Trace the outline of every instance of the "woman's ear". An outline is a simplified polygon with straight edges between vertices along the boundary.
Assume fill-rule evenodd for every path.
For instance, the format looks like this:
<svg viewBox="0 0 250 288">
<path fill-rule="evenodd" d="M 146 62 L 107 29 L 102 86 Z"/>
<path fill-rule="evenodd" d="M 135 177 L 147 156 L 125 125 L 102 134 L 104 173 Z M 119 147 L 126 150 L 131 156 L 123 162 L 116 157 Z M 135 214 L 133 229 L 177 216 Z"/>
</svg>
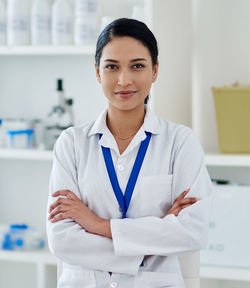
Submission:
<svg viewBox="0 0 250 288">
<path fill-rule="evenodd" d="M 100 70 L 96 62 L 95 63 L 96 77 L 99 83 L 101 83 Z"/>
<path fill-rule="evenodd" d="M 152 83 L 156 81 L 158 74 L 159 64 L 158 60 L 155 65 L 154 64 L 153 68 Z"/>
</svg>

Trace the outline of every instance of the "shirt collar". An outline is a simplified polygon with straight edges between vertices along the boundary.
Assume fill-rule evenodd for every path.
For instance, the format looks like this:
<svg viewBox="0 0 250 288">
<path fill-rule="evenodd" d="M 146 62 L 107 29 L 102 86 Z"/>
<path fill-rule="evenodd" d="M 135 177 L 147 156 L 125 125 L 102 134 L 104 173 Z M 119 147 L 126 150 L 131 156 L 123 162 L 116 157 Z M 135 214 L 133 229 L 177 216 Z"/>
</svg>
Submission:
<svg viewBox="0 0 250 288">
<path fill-rule="evenodd" d="M 145 105 L 146 113 L 144 118 L 144 122 L 141 128 L 145 131 L 149 132 L 153 134 L 159 134 L 160 132 L 160 125 L 158 117 L 157 117 L 147 105 Z M 89 137 L 96 134 L 111 134 L 111 133 L 106 124 L 106 119 L 108 108 L 106 107 L 101 113 L 94 123 L 88 134 Z"/>
</svg>

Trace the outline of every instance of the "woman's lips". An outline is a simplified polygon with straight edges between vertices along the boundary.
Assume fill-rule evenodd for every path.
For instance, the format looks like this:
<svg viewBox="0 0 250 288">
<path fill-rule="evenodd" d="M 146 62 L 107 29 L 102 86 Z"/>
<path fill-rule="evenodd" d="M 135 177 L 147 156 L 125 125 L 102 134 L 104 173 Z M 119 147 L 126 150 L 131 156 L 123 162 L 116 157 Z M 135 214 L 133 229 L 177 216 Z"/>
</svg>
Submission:
<svg viewBox="0 0 250 288">
<path fill-rule="evenodd" d="M 127 91 L 119 91 L 114 93 L 121 98 L 128 98 L 133 96 L 137 91 L 134 91 L 131 90 Z"/>
</svg>

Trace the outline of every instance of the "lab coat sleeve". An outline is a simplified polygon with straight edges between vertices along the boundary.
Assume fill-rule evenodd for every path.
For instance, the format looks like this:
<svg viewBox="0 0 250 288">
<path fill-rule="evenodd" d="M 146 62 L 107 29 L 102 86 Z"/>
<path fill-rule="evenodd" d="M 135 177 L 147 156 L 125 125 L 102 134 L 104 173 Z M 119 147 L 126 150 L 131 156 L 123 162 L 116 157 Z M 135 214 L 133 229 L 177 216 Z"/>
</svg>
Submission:
<svg viewBox="0 0 250 288">
<path fill-rule="evenodd" d="M 191 129 L 186 128 L 186 135 L 176 151 L 173 167 L 172 202 L 184 191 L 188 188 L 192 189 L 185 197 L 193 197 L 202 198 L 198 202 L 182 210 L 177 217 L 173 214 L 161 218 L 150 216 L 134 219 L 111 219 L 111 229 L 115 251 L 116 255 L 122 256 L 145 255 L 159 255 L 163 256 L 174 255 L 182 255 L 199 250 L 206 245 L 208 230 L 208 225 L 212 201 L 212 184 L 205 165 L 204 154 L 200 144 Z"/>
<path fill-rule="evenodd" d="M 47 228 L 48 244 L 52 253 L 63 262 L 73 265 L 80 265 L 87 269 L 90 269 L 130 274 L 135 275 L 136 274 L 143 259 L 143 256 L 127 256 L 123 257 L 115 255 L 112 240 L 108 238 L 86 232 L 78 223 L 71 219 L 66 219 L 53 223 L 47 220 Z M 58 139 L 54 147 L 53 156 L 53 165 L 50 179 L 48 205 L 47 210 L 48 212 L 49 206 L 58 198 L 50 196 L 52 193 L 59 190 L 69 190 L 73 192 L 81 199 L 77 179 L 77 172 L 74 149 L 74 143 L 73 136 L 70 130 L 65 130 Z"/>
</svg>

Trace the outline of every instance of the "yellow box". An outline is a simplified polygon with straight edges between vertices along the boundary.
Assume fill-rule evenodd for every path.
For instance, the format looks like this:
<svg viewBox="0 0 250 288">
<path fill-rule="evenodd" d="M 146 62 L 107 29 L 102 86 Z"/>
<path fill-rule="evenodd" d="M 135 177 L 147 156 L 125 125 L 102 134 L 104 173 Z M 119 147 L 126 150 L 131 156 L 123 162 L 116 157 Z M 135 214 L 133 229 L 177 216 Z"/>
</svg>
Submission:
<svg viewBox="0 0 250 288">
<path fill-rule="evenodd" d="M 237 83 L 229 88 L 229 86 L 221 87 L 213 87 L 212 90 L 213 91 L 215 108 L 217 124 L 217 128 L 219 144 L 219 148 L 222 153 L 250 153 L 250 86 L 240 86 L 239 87 Z"/>
</svg>

